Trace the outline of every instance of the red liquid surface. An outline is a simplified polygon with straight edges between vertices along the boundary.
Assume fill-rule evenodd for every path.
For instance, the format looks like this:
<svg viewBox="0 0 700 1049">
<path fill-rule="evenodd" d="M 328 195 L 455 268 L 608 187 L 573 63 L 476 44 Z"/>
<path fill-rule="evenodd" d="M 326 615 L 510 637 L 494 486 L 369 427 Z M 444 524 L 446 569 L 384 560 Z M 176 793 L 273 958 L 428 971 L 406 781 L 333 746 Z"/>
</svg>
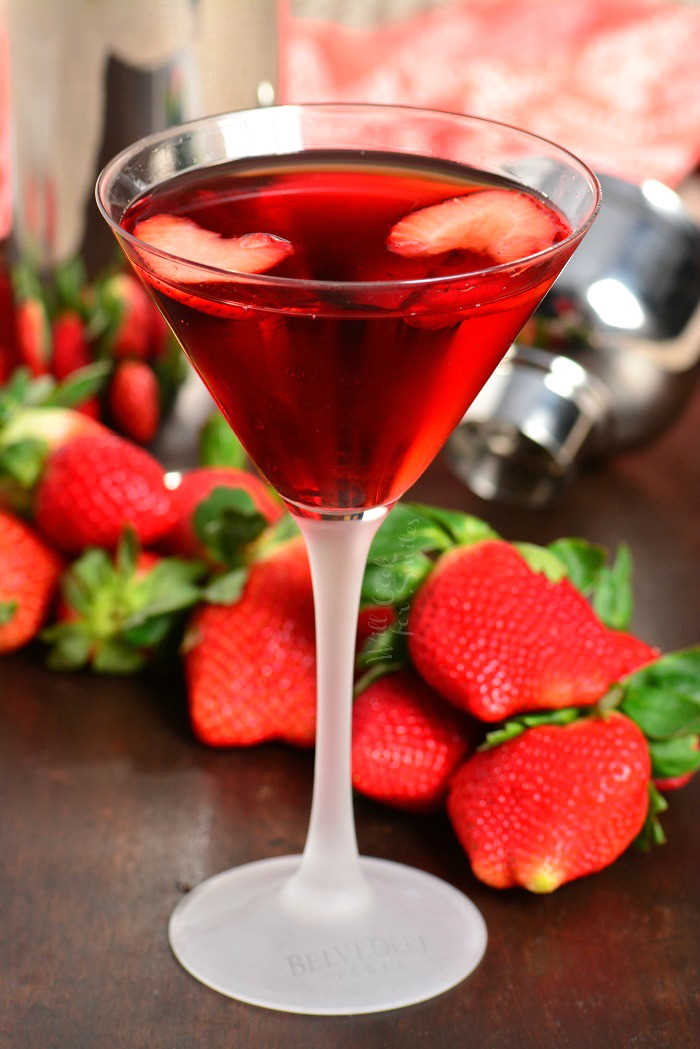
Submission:
<svg viewBox="0 0 700 1049">
<path fill-rule="evenodd" d="M 386 239 L 394 223 L 414 210 L 484 187 L 486 180 L 455 166 L 431 168 L 416 158 L 389 158 L 380 164 L 358 157 L 321 154 L 276 163 L 209 168 L 164 184 L 130 206 L 121 225 L 128 231 L 151 215 L 183 216 L 226 237 L 261 231 L 289 239 L 295 251 L 265 277 L 208 280 L 205 270 L 166 282 L 151 271 L 148 251 L 124 246 L 206 384 L 255 463 L 285 500 L 310 509 L 356 510 L 393 502 L 417 479 L 441 447 L 571 253 L 569 244 L 537 261 L 494 270 L 491 257 L 458 251 L 423 259 L 404 259 L 385 248 Z M 417 281 L 440 277 L 426 285 L 367 286 L 366 281 Z M 559 241 L 571 232 L 564 219 L 553 213 Z M 339 287 L 302 282 L 352 282 Z M 274 282 L 276 276 L 297 280 Z"/>
</svg>

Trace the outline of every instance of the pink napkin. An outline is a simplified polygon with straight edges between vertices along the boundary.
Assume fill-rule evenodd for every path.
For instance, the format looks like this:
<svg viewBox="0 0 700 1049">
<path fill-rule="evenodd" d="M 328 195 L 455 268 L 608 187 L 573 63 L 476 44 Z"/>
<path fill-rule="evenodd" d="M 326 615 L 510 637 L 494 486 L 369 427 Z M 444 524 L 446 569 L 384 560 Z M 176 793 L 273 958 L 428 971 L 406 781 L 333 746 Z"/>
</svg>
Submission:
<svg viewBox="0 0 700 1049">
<path fill-rule="evenodd" d="M 700 7 L 656 0 L 468 0 L 443 3 L 413 14 L 368 26 L 301 16 L 305 3 L 280 0 L 280 93 L 285 101 L 339 100 L 406 103 L 484 115 L 532 130 L 573 150 L 596 169 L 634 181 L 653 177 L 674 185 L 695 168 L 700 156 Z M 349 4 L 329 2 L 323 10 L 348 10 Z"/>
</svg>

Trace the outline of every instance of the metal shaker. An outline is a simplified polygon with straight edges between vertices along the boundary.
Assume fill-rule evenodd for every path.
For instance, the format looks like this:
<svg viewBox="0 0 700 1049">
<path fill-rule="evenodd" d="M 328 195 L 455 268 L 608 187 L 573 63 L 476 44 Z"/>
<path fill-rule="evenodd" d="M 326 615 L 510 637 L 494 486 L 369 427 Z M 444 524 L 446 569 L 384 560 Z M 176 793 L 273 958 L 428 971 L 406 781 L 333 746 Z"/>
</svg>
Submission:
<svg viewBox="0 0 700 1049">
<path fill-rule="evenodd" d="M 96 174 L 111 156 L 138 138 L 178 122 L 228 108 L 254 105 L 261 96 L 267 101 L 276 77 L 274 0 L 234 5 L 226 0 L 68 0 L 8 0 L 14 136 L 14 237 L 19 253 L 30 256 L 43 271 L 78 252 L 84 255 L 93 271 L 113 257 L 114 243 L 94 207 L 93 193 Z"/>
<path fill-rule="evenodd" d="M 690 218 L 676 193 L 652 179 L 638 186 L 602 175 L 603 203 L 599 217 L 545 300 L 542 311 L 554 310 L 562 299 L 572 304 L 588 328 L 584 344 L 554 351 L 515 345 L 493 375 L 450 440 L 446 454 L 453 470 L 479 495 L 533 506 L 544 505 L 567 483 L 580 462 L 653 437 L 678 415 L 700 372 L 700 229 Z"/>
</svg>

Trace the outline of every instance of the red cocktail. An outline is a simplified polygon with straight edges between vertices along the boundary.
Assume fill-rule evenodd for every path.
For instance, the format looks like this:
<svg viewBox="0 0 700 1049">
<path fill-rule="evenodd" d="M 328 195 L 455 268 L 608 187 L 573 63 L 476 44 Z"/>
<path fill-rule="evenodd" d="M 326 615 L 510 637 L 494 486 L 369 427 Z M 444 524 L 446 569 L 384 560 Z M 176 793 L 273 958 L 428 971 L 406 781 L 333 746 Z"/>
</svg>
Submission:
<svg viewBox="0 0 700 1049">
<path fill-rule="evenodd" d="M 254 461 L 289 504 L 307 543 L 314 587 L 317 641 L 317 741 L 312 813 L 304 854 L 248 863 L 207 880 L 181 901 L 170 919 L 170 941 L 177 958 L 197 979 L 234 998 L 287 1011 L 331 1014 L 372 1012 L 420 1001 L 455 985 L 478 964 L 486 944 L 485 926 L 476 908 L 456 889 L 423 872 L 382 859 L 357 856 L 350 781 L 350 736 L 355 630 L 361 582 L 369 545 L 388 508 L 425 469 L 584 234 L 598 210 L 598 183 L 584 165 L 551 143 L 487 120 L 395 107 L 329 105 L 260 110 L 207 118 L 138 142 L 110 163 L 98 180 L 98 203 L 125 251 Z"/>
<path fill-rule="evenodd" d="M 191 257 L 216 266 L 226 259 L 226 241 L 256 234 L 269 238 L 237 252 L 236 267 L 264 266 L 264 272 L 284 279 L 276 283 L 245 283 L 219 274 L 214 280 L 160 263 L 140 270 L 194 364 L 249 453 L 273 485 L 289 502 L 309 508 L 353 510 L 389 504 L 411 485 L 431 461 L 559 271 L 564 252 L 553 253 L 515 275 L 498 272 L 499 227 L 513 219 L 520 239 L 514 250 L 533 255 L 565 240 L 571 231 L 565 217 L 541 199 L 492 178 L 451 165 L 398 156 L 364 157 L 357 152 L 229 164 L 181 176 L 162 184 L 131 205 L 122 221 L 123 228 L 157 247 L 187 244 Z M 388 238 L 401 220 L 450 200 L 481 202 L 487 195 L 493 214 L 478 217 L 484 228 L 476 245 L 444 249 L 428 228 L 425 253 L 401 254 Z M 462 216 L 446 216 L 447 233 Z M 223 244 L 201 235 L 202 231 L 218 234 Z"/>
</svg>

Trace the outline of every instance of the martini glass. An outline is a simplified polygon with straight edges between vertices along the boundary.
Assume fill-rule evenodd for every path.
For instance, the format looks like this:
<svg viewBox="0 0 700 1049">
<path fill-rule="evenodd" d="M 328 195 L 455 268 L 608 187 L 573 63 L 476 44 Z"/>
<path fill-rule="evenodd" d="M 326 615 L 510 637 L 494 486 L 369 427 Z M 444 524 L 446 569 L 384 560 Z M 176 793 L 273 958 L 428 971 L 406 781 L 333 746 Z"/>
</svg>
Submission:
<svg viewBox="0 0 700 1049">
<path fill-rule="evenodd" d="M 354 643 L 361 583 L 370 543 L 390 507 L 426 468 L 589 227 L 598 209 L 599 187 L 593 174 L 567 151 L 525 132 L 482 119 L 401 107 L 329 104 L 272 108 L 209 117 L 147 137 L 112 159 L 97 181 L 97 203 L 126 254 L 252 458 L 285 500 L 307 543 L 314 591 L 317 644 L 317 729 L 314 787 L 308 835 L 303 855 L 262 859 L 213 876 L 182 899 L 170 919 L 169 934 L 173 953 L 192 975 L 223 994 L 261 1006 L 299 1013 L 346 1014 L 382 1011 L 427 999 L 462 981 L 480 962 L 487 940 L 483 918 L 463 893 L 425 872 L 379 858 L 358 857 L 353 817 L 350 760 Z M 429 162 L 454 178 L 475 169 L 487 183 L 515 185 L 549 203 L 564 219 L 565 234 L 544 249 L 500 264 L 488 261 L 467 272 L 384 274 L 360 267 L 354 280 L 320 280 L 304 272 L 251 273 L 142 238 L 129 216 L 144 203 L 182 206 L 210 172 L 209 196 L 231 191 L 215 179 L 233 162 L 284 171 L 289 189 L 320 156 L 367 165 L 416 168 Z M 259 230 L 265 202 L 265 180 L 249 196 L 250 232 Z M 360 227 L 372 208 L 372 194 L 346 197 Z M 314 212 L 307 210 L 296 233 L 302 238 Z M 331 239 L 334 215 L 324 212 Z"/>
</svg>

